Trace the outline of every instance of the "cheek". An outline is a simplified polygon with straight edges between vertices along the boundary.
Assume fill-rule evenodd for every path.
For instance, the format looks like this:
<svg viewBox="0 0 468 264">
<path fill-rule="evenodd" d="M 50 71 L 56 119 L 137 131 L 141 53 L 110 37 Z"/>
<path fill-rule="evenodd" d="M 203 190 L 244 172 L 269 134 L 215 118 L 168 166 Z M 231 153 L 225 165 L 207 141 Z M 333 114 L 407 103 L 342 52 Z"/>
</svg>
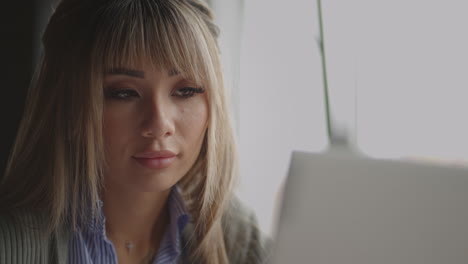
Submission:
<svg viewBox="0 0 468 264">
<path fill-rule="evenodd" d="M 181 113 L 182 113 L 180 121 L 181 126 L 180 130 L 184 138 L 185 143 L 194 147 L 198 147 L 202 143 L 206 129 L 208 124 L 208 120 L 209 112 L 207 103 L 203 101 L 199 103 L 191 105 L 182 109 Z"/>
<path fill-rule="evenodd" d="M 120 151 L 130 139 L 132 134 L 131 132 L 134 125 L 133 123 L 135 119 L 132 116 L 128 111 L 120 111 L 111 107 L 104 110 L 103 117 L 103 130 L 104 146 L 108 154 L 112 156 L 116 151 Z"/>
</svg>

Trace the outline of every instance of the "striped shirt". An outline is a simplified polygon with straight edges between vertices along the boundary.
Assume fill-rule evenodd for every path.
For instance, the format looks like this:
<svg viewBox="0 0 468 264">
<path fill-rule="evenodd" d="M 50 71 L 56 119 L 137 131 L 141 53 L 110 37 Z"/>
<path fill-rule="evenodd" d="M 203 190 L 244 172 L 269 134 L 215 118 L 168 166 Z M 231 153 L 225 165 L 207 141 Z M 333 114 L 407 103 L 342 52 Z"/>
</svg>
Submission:
<svg viewBox="0 0 468 264">
<path fill-rule="evenodd" d="M 100 207 L 101 217 L 93 224 L 89 225 L 87 229 L 75 233 L 71 236 L 71 240 L 69 246 L 68 263 L 73 264 L 118 264 L 116 251 L 112 243 L 106 235 L 105 223 L 105 219 L 102 208 L 102 201 Z M 168 200 L 170 220 L 168 228 L 163 236 L 158 253 L 151 263 L 154 264 L 162 264 L 177 263 L 181 255 L 181 240 L 182 232 L 189 220 L 189 216 L 177 187 L 173 187 L 171 191 Z"/>
</svg>

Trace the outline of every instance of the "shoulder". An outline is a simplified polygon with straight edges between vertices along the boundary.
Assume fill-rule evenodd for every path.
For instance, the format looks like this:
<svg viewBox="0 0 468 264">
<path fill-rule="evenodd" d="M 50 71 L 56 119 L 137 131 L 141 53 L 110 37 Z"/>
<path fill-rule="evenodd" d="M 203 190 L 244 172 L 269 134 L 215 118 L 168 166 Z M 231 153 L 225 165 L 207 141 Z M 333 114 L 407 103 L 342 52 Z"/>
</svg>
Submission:
<svg viewBox="0 0 468 264">
<path fill-rule="evenodd" d="M 241 263 L 254 264 L 266 262 L 272 242 L 271 239 L 262 234 L 260 229 L 254 212 L 241 203 L 239 199 L 236 198 L 231 201 L 222 221 L 227 252 L 230 263 Z"/>
<path fill-rule="evenodd" d="M 267 263 L 268 258 L 272 243 L 271 239 L 263 235 L 257 223 L 256 217 L 254 213 L 244 205 L 237 198 L 233 198 L 230 202 L 222 218 L 222 227 L 227 256 L 230 264 L 258 264 Z M 197 243 L 194 239 L 194 227 L 193 223 L 189 223 L 183 232 L 184 254 L 186 259 L 194 249 L 194 245 Z M 187 258 L 185 261 L 192 263 Z"/>
<path fill-rule="evenodd" d="M 56 236 L 49 236 L 45 234 L 46 224 L 45 218 L 40 214 L 21 210 L 10 213 L 6 213 L 0 214 L 0 264 L 12 263 L 55 263 L 54 259 L 59 255 L 51 252 L 57 253 L 53 245 L 56 244 Z"/>
</svg>

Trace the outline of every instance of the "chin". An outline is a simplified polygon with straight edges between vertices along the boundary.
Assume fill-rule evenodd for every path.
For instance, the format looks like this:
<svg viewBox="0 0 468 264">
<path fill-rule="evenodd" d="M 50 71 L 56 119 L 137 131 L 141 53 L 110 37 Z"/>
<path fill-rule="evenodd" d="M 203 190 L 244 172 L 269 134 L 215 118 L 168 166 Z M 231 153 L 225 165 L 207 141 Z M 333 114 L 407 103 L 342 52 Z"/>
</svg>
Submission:
<svg viewBox="0 0 468 264">
<path fill-rule="evenodd" d="M 141 186 L 137 187 L 137 191 L 147 193 L 158 193 L 168 191 L 176 184 L 158 184 L 156 185 L 149 185 Z"/>
<path fill-rule="evenodd" d="M 145 174 L 143 175 L 134 175 L 131 180 L 132 180 L 132 184 L 137 191 L 146 192 L 163 192 L 169 190 L 177 183 L 178 179 L 176 179 L 172 173 L 152 175 Z"/>
<path fill-rule="evenodd" d="M 106 183 L 106 186 L 112 188 L 113 185 L 116 189 L 124 192 L 129 191 L 133 193 L 143 192 L 148 193 L 154 193 L 168 191 L 183 177 L 183 170 L 178 167 L 171 167 L 163 169 L 150 169 L 134 164 L 130 164 L 132 165 L 125 168 L 123 166 L 114 172 L 110 171 L 107 172 Z"/>
</svg>

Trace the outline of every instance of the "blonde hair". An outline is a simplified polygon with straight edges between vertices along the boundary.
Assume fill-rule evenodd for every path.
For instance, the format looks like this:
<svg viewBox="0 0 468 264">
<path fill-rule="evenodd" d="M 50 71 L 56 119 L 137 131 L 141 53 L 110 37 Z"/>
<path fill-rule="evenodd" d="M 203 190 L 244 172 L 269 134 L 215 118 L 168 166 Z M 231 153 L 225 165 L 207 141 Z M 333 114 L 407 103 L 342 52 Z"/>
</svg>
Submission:
<svg viewBox="0 0 468 264">
<path fill-rule="evenodd" d="M 68 223 L 75 229 L 95 214 L 102 184 L 102 171 L 104 159 L 102 131 L 102 84 L 104 72 L 113 68 L 135 66 L 142 62 L 151 62 L 156 67 L 179 70 L 184 76 L 204 86 L 209 99 L 209 124 L 198 159 L 179 184 L 193 221 L 195 231 L 191 242 L 195 248 L 192 259 L 207 263 L 228 263 L 221 220 L 232 194 L 232 188 L 237 172 L 235 141 L 230 123 L 217 43 L 218 29 L 213 23 L 213 16 L 207 5 L 198 0 L 62 0 L 50 20 L 43 38 L 44 55 L 34 81 L 28 92 L 25 111 L 0 189 L 2 210 L 21 208 L 43 210 L 47 212 L 50 232 Z"/>
</svg>

